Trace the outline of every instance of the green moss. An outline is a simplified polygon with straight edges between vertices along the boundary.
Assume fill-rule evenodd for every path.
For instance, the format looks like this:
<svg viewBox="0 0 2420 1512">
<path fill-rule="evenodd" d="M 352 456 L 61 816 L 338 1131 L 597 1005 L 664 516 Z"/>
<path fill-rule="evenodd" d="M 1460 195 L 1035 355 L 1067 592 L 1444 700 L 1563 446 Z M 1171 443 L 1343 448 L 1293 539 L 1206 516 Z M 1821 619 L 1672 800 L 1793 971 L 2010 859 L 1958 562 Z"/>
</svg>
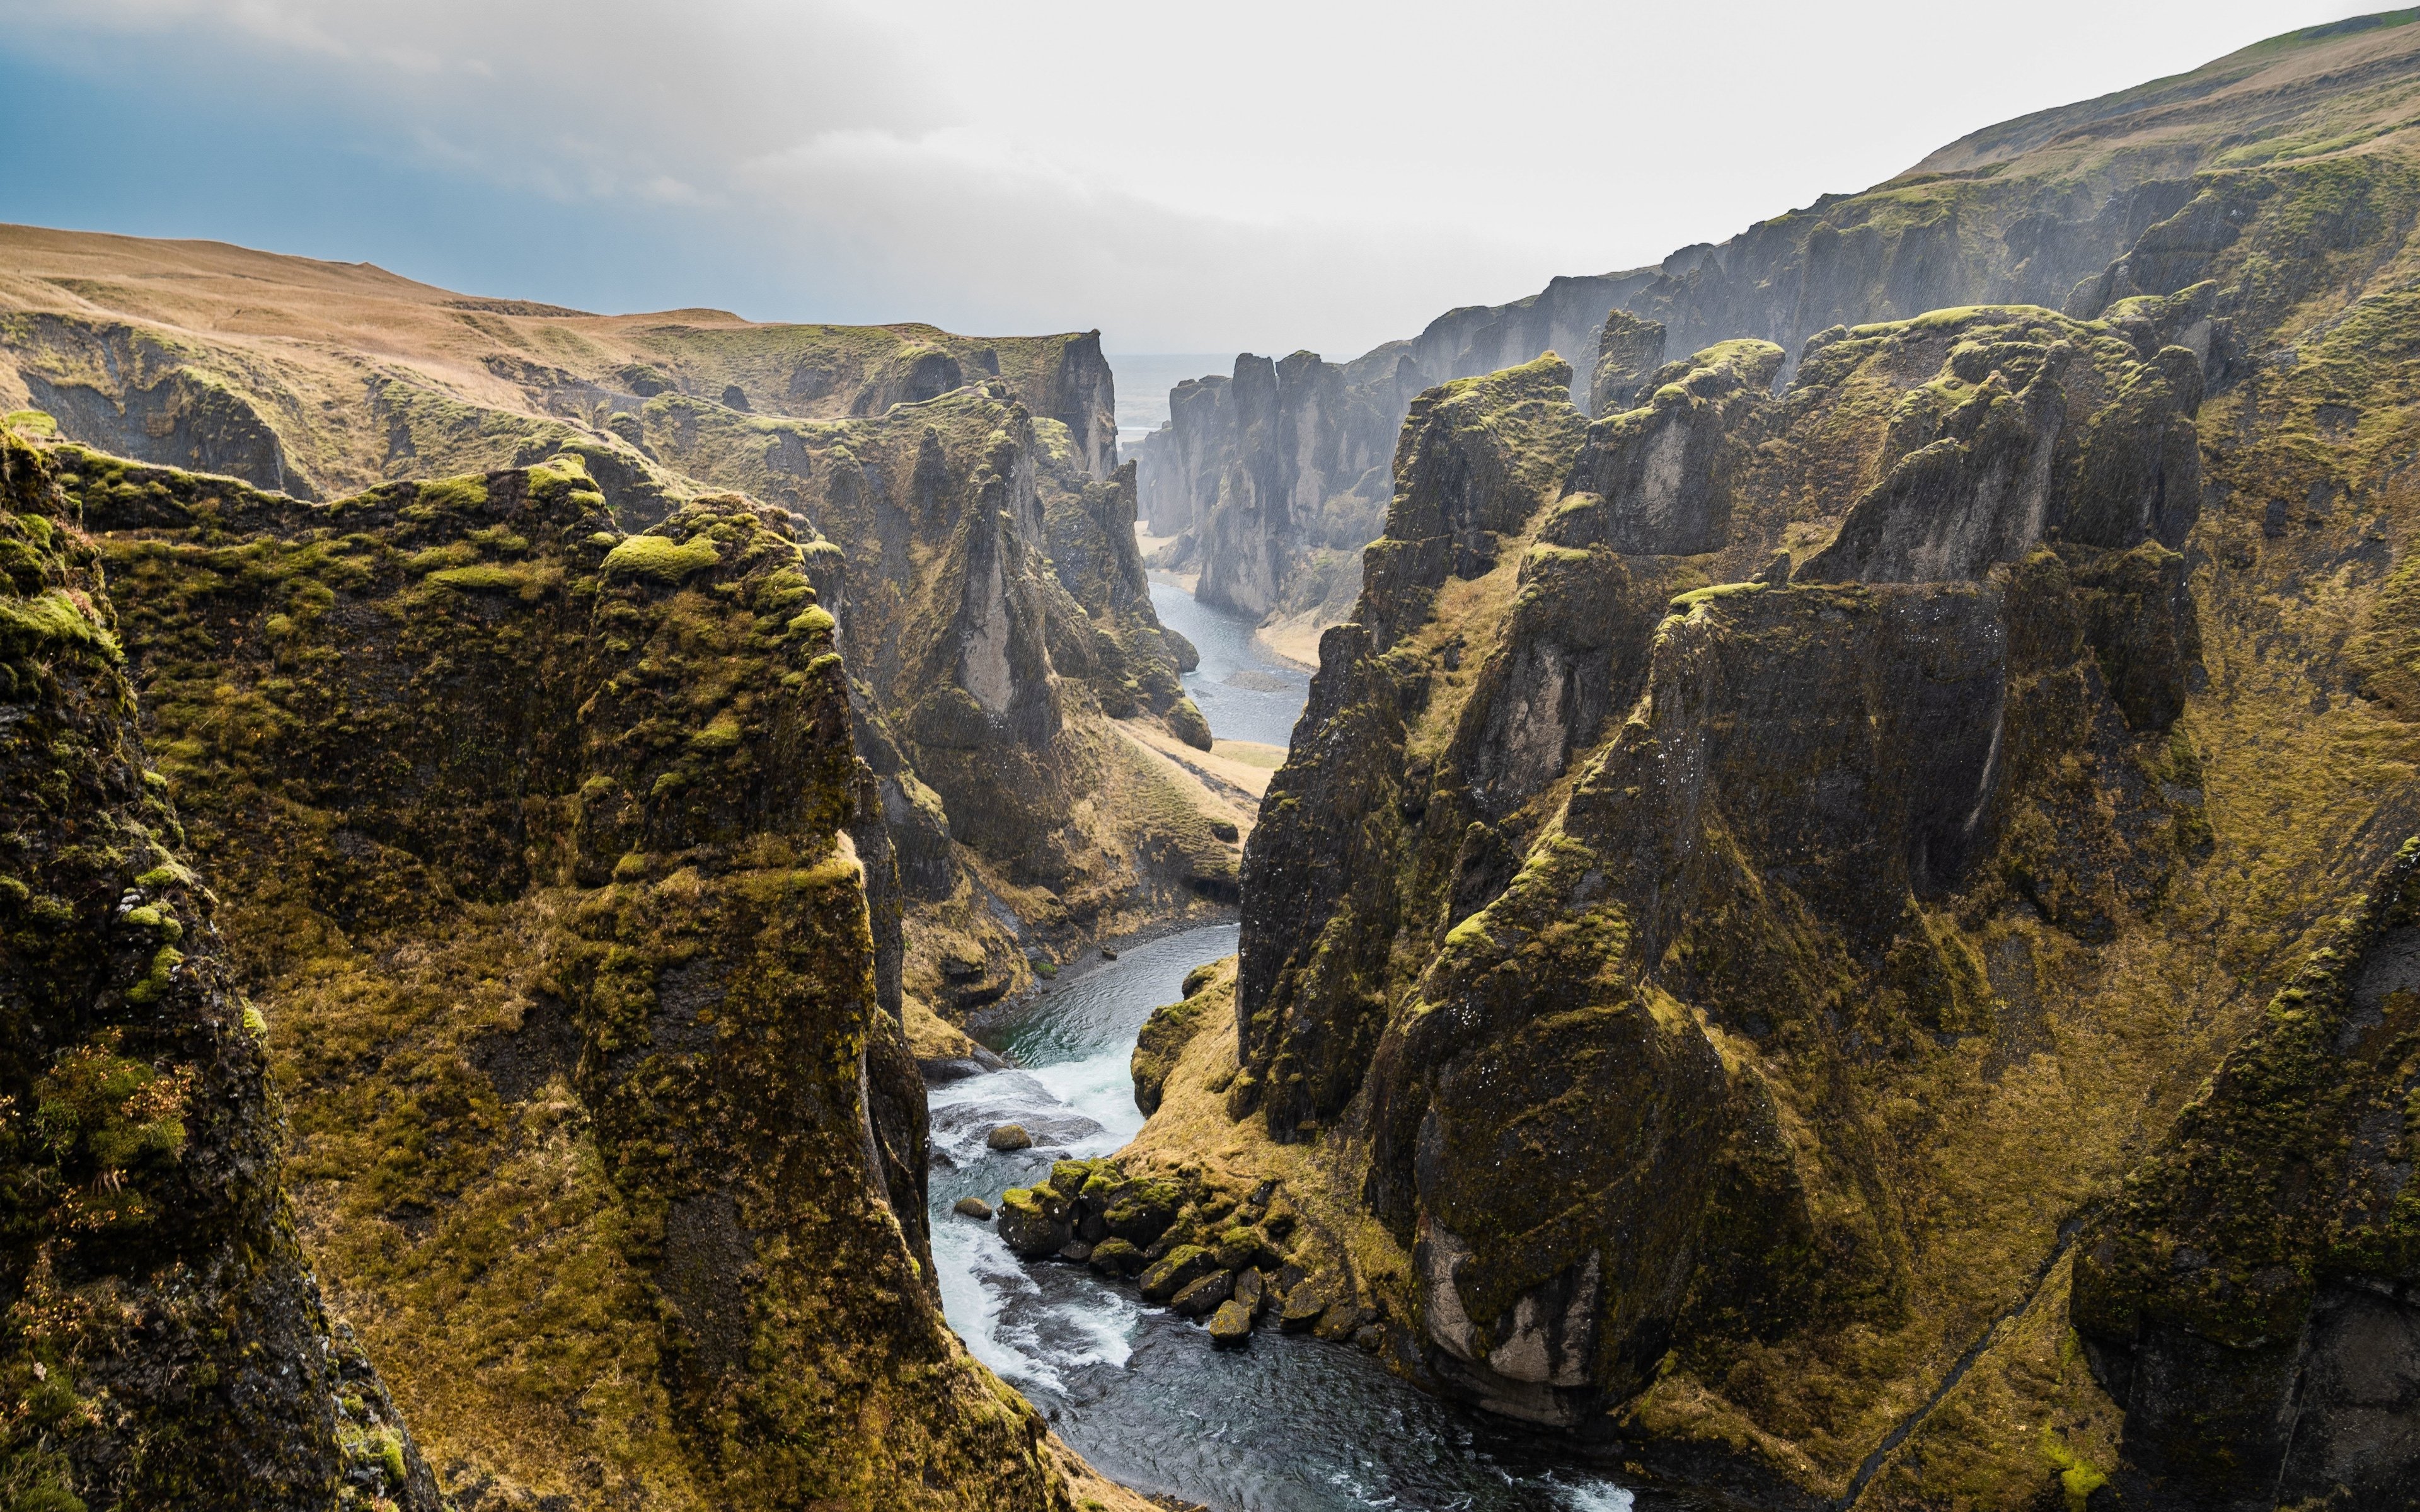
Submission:
<svg viewBox="0 0 2420 1512">
<path fill-rule="evenodd" d="M 720 562 L 720 553 L 711 539 L 700 537 L 679 544 L 662 535 L 647 534 L 626 538 L 606 556 L 601 566 L 608 578 L 643 578 L 674 584 Z"/>
<path fill-rule="evenodd" d="M 0 599 L 0 657 L 49 656 L 65 652 L 91 654 L 114 665 L 123 657 L 116 636 L 82 609 L 67 591 L 53 588 L 26 599 Z"/>
</svg>

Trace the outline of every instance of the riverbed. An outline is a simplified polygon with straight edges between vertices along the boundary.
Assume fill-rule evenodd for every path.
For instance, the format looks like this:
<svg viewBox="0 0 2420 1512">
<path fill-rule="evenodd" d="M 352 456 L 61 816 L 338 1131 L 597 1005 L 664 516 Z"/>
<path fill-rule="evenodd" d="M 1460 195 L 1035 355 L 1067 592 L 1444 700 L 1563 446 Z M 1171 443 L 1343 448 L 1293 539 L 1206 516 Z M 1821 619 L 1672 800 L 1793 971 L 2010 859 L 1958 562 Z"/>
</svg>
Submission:
<svg viewBox="0 0 2420 1512">
<path fill-rule="evenodd" d="M 1233 952 L 1239 929 L 1233 923 L 1191 930 L 1142 943 L 989 1025 L 981 1036 L 1016 1066 L 931 1088 L 933 1249 L 948 1317 L 974 1353 L 1046 1412 L 1063 1439 L 1105 1473 L 1145 1491 L 1171 1494 L 1225 1512 L 1610 1512 L 1633 1506 L 1631 1495 L 1560 1445 L 1432 1397 L 1388 1374 L 1375 1357 L 1351 1347 L 1264 1328 L 1243 1350 L 1214 1350 L 1200 1325 L 1140 1302 L 1130 1283 L 1112 1283 L 1078 1265 L 1019 1262 L 989 1225 L 955 1214 L 952 1205 L 968 1195 L 995 1204 L 1003 1189 L 1046 1180 L 1052 1161 L 1113 1153 L 1141 1127 L 1127 1065 L 1140 1028 L 1155 1006 L 1176 999 L 1187 970 Z M 987 1149 L 985 1136 L 1001 1122 L 1019 1122 L 1037 1140 L 1034 1149 L 1003 1154 Z"/>
<path fill-rule="evenodd" d="M 1255 622 L 1245 616 L 1202 605 L 1182 587 L 1156 579 L 1150 585 L 1153 606 L 1161 623 L 1184 635 L 1200 652 L 1200 667 L 1181 679 L 1217 738 L 1286 746 L 1308 697 L 1310 673 L 1264 653 L 1254 639 Z"/>
</svg>

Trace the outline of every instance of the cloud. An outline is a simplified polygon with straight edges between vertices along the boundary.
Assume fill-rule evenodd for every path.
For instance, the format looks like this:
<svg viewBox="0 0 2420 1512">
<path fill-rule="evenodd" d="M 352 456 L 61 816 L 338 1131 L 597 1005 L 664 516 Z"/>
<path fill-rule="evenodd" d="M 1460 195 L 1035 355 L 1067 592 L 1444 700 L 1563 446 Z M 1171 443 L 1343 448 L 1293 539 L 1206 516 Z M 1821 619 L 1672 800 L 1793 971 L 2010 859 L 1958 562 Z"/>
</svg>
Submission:
<svg viewBox="0 0 2420 1512">
<path fill-rule="evenodd" d="M 1398 0 L 1388 5 L 1249 0 L 1175 7 L 1105 0 L 0 0 L 0 51 L 213 92 L 289 133 L 296 116 L 328 123 L 330 174 L 342 153 L 384 153 L 427 179 L 536 196 L 625 233 L 630 282 L 664 306 L 746 301 L 760 317 L 925 319 L 973 331 L 1104 326 L 1114 350 L 1318 347 L 1339 357 L 1413 331 L 1448 306 L 1519 297 L 1553 275 L 1634 266 L 1836 190 L 1862 188 L 1988 121 L 2177 70 L 2281 28 L 2352 13 L 2340 0 L 2195 0 L 2112 8 L 2102 0 L 2038 0 L 2027 16 L 2036 42 L 2009 42 L 2006 14 L 1909 0 L 1810 6 L 1759 0 L 1690 8 L 1621 0 Z M 233 131 L 208 150 L 239 173 L 252 146 Z"/>
</svg>

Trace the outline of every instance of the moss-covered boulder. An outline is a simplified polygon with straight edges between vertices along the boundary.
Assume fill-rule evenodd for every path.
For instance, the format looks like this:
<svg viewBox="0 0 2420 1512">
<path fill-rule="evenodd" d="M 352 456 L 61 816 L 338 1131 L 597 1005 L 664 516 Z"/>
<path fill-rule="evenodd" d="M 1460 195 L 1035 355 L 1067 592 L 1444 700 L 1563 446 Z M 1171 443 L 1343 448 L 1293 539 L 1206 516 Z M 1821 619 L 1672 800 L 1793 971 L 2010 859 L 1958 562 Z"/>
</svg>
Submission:
<svg viewBox="0 0 2420 1512">
<path fill-rule="evenodd" d="M 1229 1301 L 1220 1304 L 1206 1324 L 1206 1331 L 1214 1345 L 1220 1347 L 1239 1347 L 1248 1343 L 1252 1330 L 1253 1313 L 1239 1302 Z"/>
<path fill-rule="evenodd" d="M 1175 1247 L 1142 1272 L 1139 1288 L 1147 1301 L 1167 1302 L 1184 1288 L 1219 1270 L 1210 1251 L 1199 1245 L 1184 1244 Z"/>
<path fill-rule="evenodd" d="M 1234 1272 L 1220 1269 L 1212 1271 L 1187 1284 L 1167 1299 L 1170 1309 L 1181 1317 L 1195 1318 L 1205 1316 L 1225 1304 L 1231 1296 Z"/>
<path fill-rule="evenodd" d="M 1068 1205 L 1058 1194 L 1047 1187 L 1013 1188 L 1003 1193 L 999 1210 L 999 1229 L 1002 1242 L 1020 1257 L 1031 1259 L 1053 1257 L 1072 1241 L 1073 1235 Z"/>
</svg>

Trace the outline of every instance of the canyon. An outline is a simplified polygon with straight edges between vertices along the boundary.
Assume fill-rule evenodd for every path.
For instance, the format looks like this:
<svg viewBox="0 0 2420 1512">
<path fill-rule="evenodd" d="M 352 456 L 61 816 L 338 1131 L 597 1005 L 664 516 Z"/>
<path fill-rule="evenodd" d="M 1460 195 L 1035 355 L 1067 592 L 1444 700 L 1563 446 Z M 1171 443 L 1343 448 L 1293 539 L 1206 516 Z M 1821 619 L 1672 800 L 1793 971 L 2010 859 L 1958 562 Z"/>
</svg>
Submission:
<svg viewBox="0 0 2420 1512">
<path fill-rule="evenodd" d="M 1976 131 L 1896 177 L 1626 273 L 1568 279 L 1337 365 L 1306 351 L 1177 386 L 1166 425 L 1122 460 L 1098 334 L 971 339 L 923 326 L 763 325 L 706 309 L 609 317 L 224 246 L 0 227 L 0 1005 L 10 1044 L 0 1072 L 0 1507 L 987 1508 L 1422 1504 L 1925 1508 L 2408 1508 L 2420 1470 L 2420 12 L 2298 31 L 2173 78 Z M 1118 1365 L 1172 1406 L 1051 1388 L 1001 1321 L 1020 1285 L 1022 1328 L 1103 1316 L 1158 1352 Z M 1322 1424 L 1477 1459 L 1326 1502 L 1258 1443 L 1220 1480 L 1218 1431 L 1285 1431 L 1331 1492 L 1357 1473 Z M 1245 659 L 1252 634 L 1318 669 L 1306 688 Z"/>
</svg>

